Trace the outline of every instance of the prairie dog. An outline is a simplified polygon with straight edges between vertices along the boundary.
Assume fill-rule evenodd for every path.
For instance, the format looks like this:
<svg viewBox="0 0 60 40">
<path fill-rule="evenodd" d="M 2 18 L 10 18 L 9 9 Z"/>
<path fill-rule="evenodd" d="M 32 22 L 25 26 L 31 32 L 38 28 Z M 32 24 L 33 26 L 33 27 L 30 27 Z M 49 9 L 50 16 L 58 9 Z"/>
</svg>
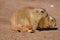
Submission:
<svg viewBox="0 0 60 40">
<path fill-rule="evenodd" d="M 21 10 L 18 10 L 11 15 L 11 29 L 17 31 L 32 32 L 34 32 L 37 28 L 39 26 L 37 26 L 39 22 L 39 20 L 43 19 L 42 18 L 47 16 L 48 15 L 45 9 L 41 8 L 40 9 L 32 7 L 26 7 Z"/>
<path fill-rule="evenodd" d="M 56 22 L 55 18 L 51 16 L 47 16 L 47 17 L 41 19 L 39 24 L 39 28 L 52 28 L 56 26 Z"/>
</svg>

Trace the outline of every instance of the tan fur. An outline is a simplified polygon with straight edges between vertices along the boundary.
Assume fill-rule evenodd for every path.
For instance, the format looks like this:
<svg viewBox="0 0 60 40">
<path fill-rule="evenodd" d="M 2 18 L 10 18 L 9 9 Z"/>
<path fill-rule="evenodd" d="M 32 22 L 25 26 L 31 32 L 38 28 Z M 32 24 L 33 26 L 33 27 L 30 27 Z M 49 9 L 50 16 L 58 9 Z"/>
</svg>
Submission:
<svg viewBox="0 0 60 40">
<path fill-rule="evenodd" d="M 20 10 L 16 11 L 16 12 L 12 14 L 11 19 L 11 28 L 14 30 L 19 31 L 17 30 L 24 31 L 23 29 L 25 28 L 25 31 L 27 31 L 27 29 L 31 29 L 31 26 L 28 27 L 27 25 L 31 25 L 30 21 L 29 16 L 26 12 L 25 10 Z"/>
<path fill-rule="evenodd" d="M 39 20 L 42 20 L 40 19 L 47 16 L 47 14 L 46 10 L 45 10 L 41 8 L 40 9 L 32 7 L 26 7 L 21 10 L 18 10 L 14 13 L 12 14 L 11 19 L 11 29 L 18 31 L 16 30 L 18 30 L 26 32 L 32 32 L 33 29 L 35 31 L 37 28 L 37 26 L 39 22 Z"/>
<path fill-rule="evenodd" d="M 40 28 L 52 28 L 56 26 L 56 22 L 55 18 L 51 17 L 52 16 L 48 16 L 46 17 L 41 19 L 39 25 Z"/>
</svg>

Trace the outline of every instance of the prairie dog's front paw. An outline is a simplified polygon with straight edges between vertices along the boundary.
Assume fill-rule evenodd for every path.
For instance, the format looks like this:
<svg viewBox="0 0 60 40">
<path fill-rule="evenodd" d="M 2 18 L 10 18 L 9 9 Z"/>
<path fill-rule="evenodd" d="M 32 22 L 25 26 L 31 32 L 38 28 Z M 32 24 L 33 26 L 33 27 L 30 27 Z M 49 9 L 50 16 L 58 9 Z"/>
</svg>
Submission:
<svg viewBox="0 0 60 40">
<path fill-rule="evenodd" d="M 29 33 L 34 33 L 34 30 L 28 30 Z"/>
</svg>

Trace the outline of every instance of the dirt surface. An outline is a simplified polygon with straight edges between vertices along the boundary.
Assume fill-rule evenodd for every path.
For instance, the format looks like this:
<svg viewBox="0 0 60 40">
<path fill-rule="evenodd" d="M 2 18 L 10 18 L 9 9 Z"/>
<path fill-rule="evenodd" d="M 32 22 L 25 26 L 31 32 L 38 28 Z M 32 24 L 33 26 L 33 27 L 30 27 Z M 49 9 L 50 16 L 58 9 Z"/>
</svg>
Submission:
<svg viewBox="0 0 60 40">
<path fill-rule="evenodd" d="M 60 40 L 60 0 L 0 0 L 0 40 Z M 17 32 L 10 30 L 10 17 L 12 13 L 19 9 L 23 9 L 21 8 L 26 7 L 28 6 L 32 6 L 38 8 L 43 8 L 47 10 L 48 14 L 56 18 L 57 24 L 57 26 L 58 30 L 52 30 L 46 31 L 48 30 L 41 31 L 37 31 L 34 33 L 25 33 Z M 54 7 L 50 7 L 50 5 L 54 5 Z"/>
</svg>

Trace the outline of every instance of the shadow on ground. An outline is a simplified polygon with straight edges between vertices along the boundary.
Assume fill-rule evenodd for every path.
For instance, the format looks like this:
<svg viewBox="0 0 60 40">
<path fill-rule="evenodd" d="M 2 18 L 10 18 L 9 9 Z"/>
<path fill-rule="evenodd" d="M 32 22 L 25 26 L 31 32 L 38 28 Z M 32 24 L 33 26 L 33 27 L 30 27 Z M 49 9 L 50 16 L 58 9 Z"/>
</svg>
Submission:
<svg viewBox="0 0 60 40">
<path fill-rule="evenodd" d="M 54 30 L 58 30 L 58 28 L 39 28 L 36 30 L 41 31 L 47 31 Z"/>
</svg>

